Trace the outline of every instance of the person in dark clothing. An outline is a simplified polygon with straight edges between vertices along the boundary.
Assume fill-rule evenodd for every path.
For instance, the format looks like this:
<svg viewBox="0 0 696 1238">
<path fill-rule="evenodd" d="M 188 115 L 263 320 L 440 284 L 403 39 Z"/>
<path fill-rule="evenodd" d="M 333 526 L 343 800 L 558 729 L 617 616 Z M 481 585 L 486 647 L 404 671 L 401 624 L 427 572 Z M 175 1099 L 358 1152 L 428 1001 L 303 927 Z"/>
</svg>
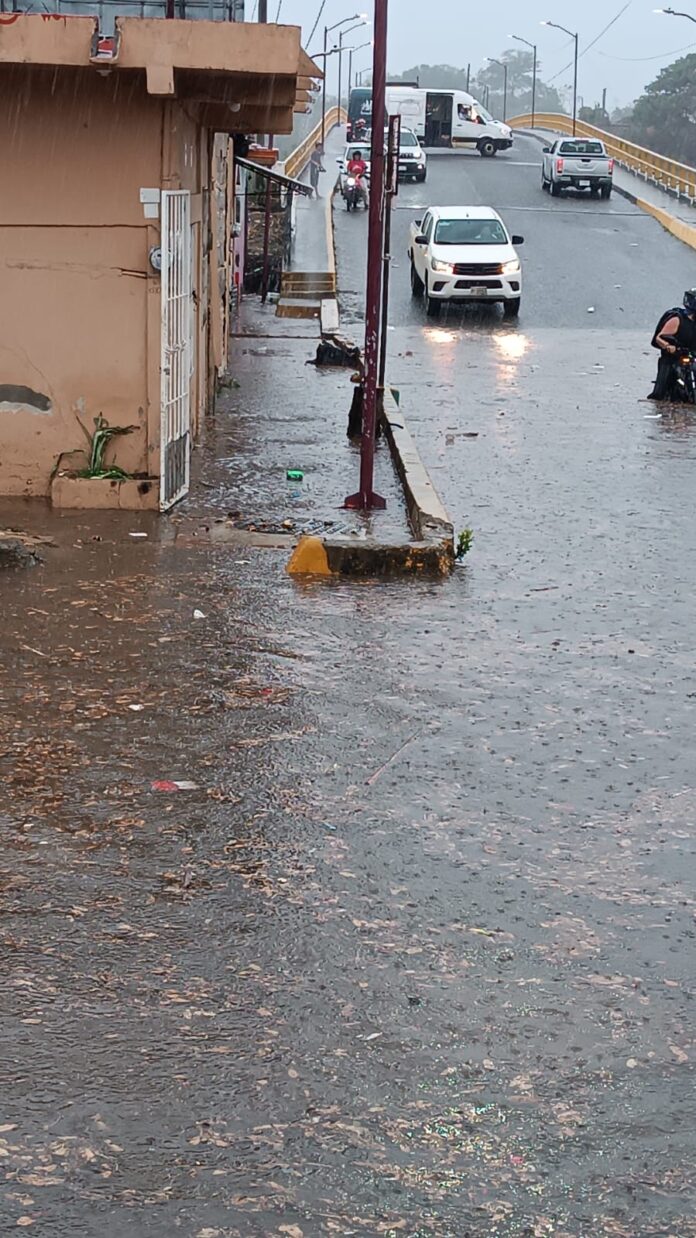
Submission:
<svg viewBox="0 0 696 1238">
<path fill-rule="evenodd" d="M 322 148 L 320 143 L 317 143 L 311 155 L 309 173 L 310 171 L 310 183 L 316 197 L 319 198 L 318 187 L 320 173 L 325 171 L 322 160 Z"/>
<path fill-rule="evenodd" d="M 647 398 L 657 401 L 670 400 L 673 396 L 673 384 L 675 375 L 674 356 L 681 350 L 696 355 L 696 289 L 690 289 L 684 293 L 683 308 L 678 308 L 662 319 L 653 337 L 652 345 L 660 350 L 657 373 L 653 390 Z"/>
</svg>

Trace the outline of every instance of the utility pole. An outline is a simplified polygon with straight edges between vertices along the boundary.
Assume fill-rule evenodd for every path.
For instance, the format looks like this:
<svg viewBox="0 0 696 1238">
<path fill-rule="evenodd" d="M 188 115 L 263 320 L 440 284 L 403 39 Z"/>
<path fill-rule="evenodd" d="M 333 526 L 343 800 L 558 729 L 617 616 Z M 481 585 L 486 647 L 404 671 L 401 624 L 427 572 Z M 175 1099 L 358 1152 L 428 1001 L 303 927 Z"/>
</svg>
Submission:
<svg viewBox="0 0 696 1238">
<path fill-rule="evenodd" d="M 603 115 L 606 115 L 606 108 L 607 88 L 605 87 L 602 92 L 602 111 Z"/>
<path fill-rule="evenodd" d="M 470 88 L 471 65 L 469 62 L 467 66 L 466 81 L 466 90 L 469 94 Z"/>
<path fill-rule="evenodd" d="M 401 141 L 401 115 L 389 116 L 387 155 L 383 257 L 383 279 L 381 335 L 378 382 L 379 410 L 383 412 L 387 354 L 391 253 L 391 232 L 393 199 L 398 195 L 398 166 Z"/>
<path fill-rule="evenodd" d="M 371 162 L 366 303 L 365 365 L 363 383 L 363 408 L 359 491 L 345 499 L 345 507 L 364 510 L 385 509 L 386 501 L 374 492 L 374 473 L 382 287 L 385 197 L 385 147 L 384 120 L 386 108 L 386 83 L 388 0 L 374 0 L 374 41 L 373 60 Z"/>
<path fill-rule="evenodd" d="M 342 70 L 343 40 L 343 31 L 339 31 L 338 54 L 338 100 L 339 118 L 340 116 L 342 97 Z"/>
<path fill-rule="evenodd" d="M 325 146 L 326 114 L 326 89 L 327 67 L 327 55 L 328 27 L 324 26 L 323 53 L 323 66 L 322 95 L 322 111 L 321 134 L 321 146 L 323 151 Z"/>
<path fill-rule="evenodd" d="M 258 0 L 258 23 L 267 23 L 268 19 L 267 10 L 268 0 Z"/>
</svg>

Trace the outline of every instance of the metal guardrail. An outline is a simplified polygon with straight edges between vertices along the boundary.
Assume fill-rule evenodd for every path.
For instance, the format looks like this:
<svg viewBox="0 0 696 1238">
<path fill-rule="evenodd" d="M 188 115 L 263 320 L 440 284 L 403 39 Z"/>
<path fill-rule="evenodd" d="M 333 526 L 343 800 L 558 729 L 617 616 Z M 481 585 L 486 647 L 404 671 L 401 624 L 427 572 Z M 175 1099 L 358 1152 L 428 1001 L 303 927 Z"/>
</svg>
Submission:
<svg viewBox="0 0 696 1238">
<path fill-rule="evenodd" d="M 321 140 L 322 128 L 321 120 L 307 137 L 287 158 L 284 163 L 284 174 L 295 179 L 303 172 L 309 161 L 312 152 L 317 142 Z M 334 107 L 326 112 L 325 125 L 325 134 L 339 124 L 347 122 L 347 114 L 345 110 Z"/>
<path fill-rule="evenodd" d="M 688 199 L 692 204 L 696 203 L 696 169 L 665 157 L 585 122 L 576 121 L 576 135 L 603 141 L 609 153 L 620 165 L 677 196 Z M 572 120 L 568 115 L 551 113 L 536 113 L 534 128 L 563 133 L 572 133 Z M 513 128 L 531 128 L 531 113 L 510 118 L 507 123 Z"/>
</svg>

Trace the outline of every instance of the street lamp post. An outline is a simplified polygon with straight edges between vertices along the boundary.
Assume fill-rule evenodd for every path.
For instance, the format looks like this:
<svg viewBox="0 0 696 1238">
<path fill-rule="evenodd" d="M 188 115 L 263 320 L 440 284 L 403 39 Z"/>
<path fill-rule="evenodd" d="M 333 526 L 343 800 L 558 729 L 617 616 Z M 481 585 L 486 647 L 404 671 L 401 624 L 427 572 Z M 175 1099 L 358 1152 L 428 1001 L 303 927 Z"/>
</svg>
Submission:
<svg viewBox="0 0 696 1238">
<path fill-rule="evenodd" d="M 670 8 L 654 9 L 654 13 L 683 17 L 696 23 L 696 17 L 690 14 L 683 12 L 674 10 Z"/>
<path fill-rule="evenodd" d="M 535 126 L 536 93 L 537 77 L 537 45 L 515 34 L 508 36 L 513 40 L 521 42 L 532 49 L 533 53 L 533 70 L 532 91 L 531 114 L 531 124 L 532 130 Z"/>
<path fill-rule="evenodd" d="M 372 129 L 371 148 L 364 362 L 360 479 L 358 491 L 345 499 L 346 508 L 366 510 L 384 509 L 386 500 L 374 492 L 374 466 L 379 369 L 380 331 L 382 307 L 382 292 L 385 197 L 385 148 L 384 119 L 386 108 L 386 85 L 388 0 L 374 0 L 373 76 L 372 81 Z"/>
<path fill-rule="evenodd" d="M 328 36 L 332 31 L 356 21 L 360 24 L 366 19 L 365 14 L 355 14 L 336 23 L 332 26 L 324 26 L 324 33 L 323 52 L 324 72 L 322 91 L 322 112 L 321 143 L 323 148 L 325 143 L 326 129 L 326 87 L 328 44 Z"/>
<path fill-rule="evenodd" d="M 353 57 L 354 53 L 363 49 L 368 46 L 371 46 L 371 40 L 355 47 L 351 47 L 349 50 L 349 63 L 348 86 L 348 98 L 350 101 L 350 94 L 353 87 L 353 71 L 352 73 Z"/>
<path fill-rule="evenodd" d="M 340 112 L 342 100 L 342 58 L 344 50 L 343 43 L 343 36 L 349 34 L 354 30 L 367 25 L 367 20 L 363 19 L 358 21 L 346 30 L 339 33 L 338 54 L 338 107 Z"/>
<path fill-rule="evenodd" d="M 572 131 L 574 137 L 576 135 L 577 109 L 577 91 L 578 69 L 578 53 L 579 33 L 571 31 L 559 24 L 551 21 L 541 21 L 542 25 L 558 29 L 567 34 L 574 39 L 574 73 L 573 96 L 573 126 Z"/>
<path fill-rule="evenodd" d="M 503 108 L 503 122 L 505 122 L 507 117 L 507 102 L 508 80 L 508 67 L 506 63 L 491 57 L 487 57 L 488 62 L 498 64 L 503 69 L 504 79 Z"/>
</svg>

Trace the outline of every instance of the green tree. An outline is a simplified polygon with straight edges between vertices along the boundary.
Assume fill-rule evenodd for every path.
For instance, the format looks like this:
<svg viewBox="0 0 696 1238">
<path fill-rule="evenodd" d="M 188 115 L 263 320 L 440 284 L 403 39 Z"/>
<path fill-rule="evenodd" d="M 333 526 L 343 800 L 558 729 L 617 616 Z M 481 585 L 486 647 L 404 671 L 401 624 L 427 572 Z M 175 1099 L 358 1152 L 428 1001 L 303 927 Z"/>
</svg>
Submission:
<svg viewBox="0 0 696 1238">
<path fill-rule="evenodd" d="M 507 116 L 526 113 L 531 111 L 533 74 L 533 54 L 527 50 L 514 50 L 503 51 L 496 59 L 508 66 L 508 82 Z M 472 92 L 481 100 L 488 86 L 489 109 L 496 115 L 502 118 L 504 83 L 504 71 L 499 63 L 488 63 L 477 73 Z M 541 78 L 541 65 L 538 60 L 537 67 L 536 112 L 566 112 L 560 95 L 554 87 L 546 85 Z"/>
<path fill-rule="evenodd" d="M 610 130 L 610 119 L 608 113 L 599 105 L 591 106 L 581 107 L 578 114 L 580 120 L 605 130 Z"/>
<path fill-rule="evenodd" d="M 630 124 L 630 136 L 635 141 L 662 154 L 688 164 L 696 164 L 696 53 L 691 53 L 675 61 L 661 72 L 636 102 Z"/>
<path fill-rule="evenodd" d="M 405 70 L 397 75 L 390 75 L 389 80 L 394 82 L 399 81 L 418 83 L 421 88 L 428 89 L 450 89 L 467 90 L 467 69 L 445 64 L 434 65 L 420 64 Z"/>
</svg>

